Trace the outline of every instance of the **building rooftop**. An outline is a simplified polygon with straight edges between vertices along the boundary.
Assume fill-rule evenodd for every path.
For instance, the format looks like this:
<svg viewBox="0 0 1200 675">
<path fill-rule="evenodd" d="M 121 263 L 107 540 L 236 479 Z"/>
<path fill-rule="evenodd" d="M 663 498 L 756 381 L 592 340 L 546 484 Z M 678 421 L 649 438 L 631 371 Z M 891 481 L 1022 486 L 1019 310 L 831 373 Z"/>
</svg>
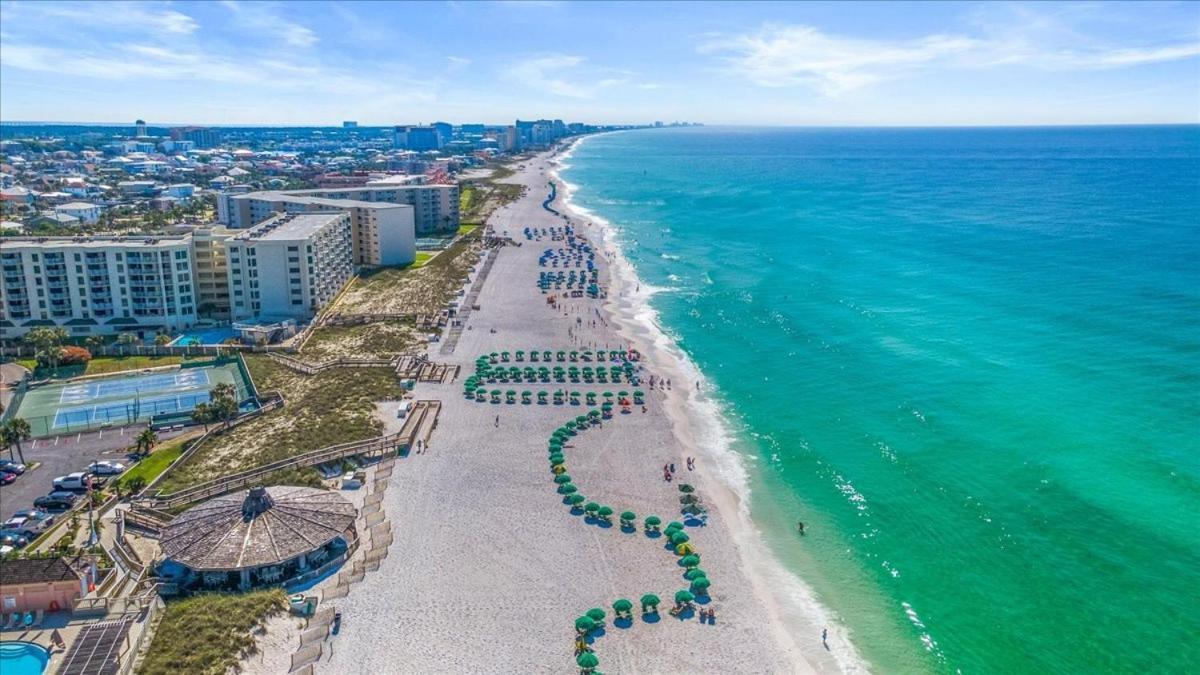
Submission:
<svg viewBox="0 0 1200 675">
<path fill-rule="evenodd" d="M 63 557 L 43 559 L 20 559 L 0 560 L 0 585 L 36 584 L 70 580 L 78 582 L 79 577 Z"/>
<path fill-rule="evenodd" d="M 65 210 L 73 210 L 97 208 L 97 205 L 85 202 L 68 202 L 60 205 L 54 208 Z"/>
<path fill-rule="evenodd" d="M 320 548 L 346 534 L 353 526 L 356 515 L 355 506 L 335 491 L 304 487 L 275 486 L 219 496 L 186 511 L 171 522 L 161 536 L 161 548 L 166 558 L 196 571 L 225 571 L 279 564 Z"/>
<path fill-rule="evenodd" d="M 37 247 L 52 248 L 63 247 L 106 248 L 116 245 L 128 247 L 145 247 L 187 244 L 190 240 L 191 234 L 181 235 L 154 235 L 102 237 L 98 236 L 78 237 L 6 237 L 3 241 L 7 247 Z"/>
<path fill-rule="evenodd" d="M 307 239 L 322 228 L 345 217 L 342 212 L 322 213 L 283 213 L 268 219 L 234 237 L 235 240 L 246 241 L 252 240 L 261 241 L 275 240 L 292 241 Z"/>
</svg>

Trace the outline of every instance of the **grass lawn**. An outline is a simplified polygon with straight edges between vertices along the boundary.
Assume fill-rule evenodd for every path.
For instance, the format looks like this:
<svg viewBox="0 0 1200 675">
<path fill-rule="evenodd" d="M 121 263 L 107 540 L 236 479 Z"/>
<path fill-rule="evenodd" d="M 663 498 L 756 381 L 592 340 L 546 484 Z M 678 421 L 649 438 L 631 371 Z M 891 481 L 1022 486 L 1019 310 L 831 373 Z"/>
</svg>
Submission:
<svg viewBox="0 0 1200 675">
<path fill-rule="evenodd" d="M 418 268 L 423 266 L 431 260 L 438 253 L 436 252 L 417 251 L 415 255 L 415 260 L 411 267 Z"/>
<path fill-rule="evenodd" d="M 124 490 L 127 485 L 137 478 L 143 479 L 147 484 L 156 478 L 182 454 L 187 444 L 204 433 L 201 429 L 193 431 L 159 444 L 149 456 L 139 462 L 119 477 L 116 483 Z"/>
<path fill-rule="evenodd" d="M 202 594 L 168 602 L 162 619 L 146 654 L 138 669 L 138 675 L 173 675 L 180 673 L 203 675 L 224 675 L 244 655 L 252 653 L 256 650 L 254 631 L 273 615 L 286 610 L 286 597 L 282 588 L 237 594 Z"/>
<path fill-rule="evenodd" d="M 246 362 L 260 392 L 280 391 L 286 400 L 285 406 L 243 424 L 209 442 L 185 463 L 175 468 L 160 485 L 161 491 L 168 493 L 227 474 L 245 470 L 339 443 L 375 437 L 382 433 L 384 424 L 373 416 L 376 401 L 398 398 L 403 394 L 394 373 L 388 368 L 361 368 L 331 369 L 312 376 L 296 373 L 261 355 L 246 355 Z"/>
<path fill-rule="evenodd" d="M 44 369 L 35 371 L 35 375 L 39 378 L 53 377 L 58 378 L 65 378 L 112 373 L 178 364 L 182 362 L 182 357 L 177 355 L 163 356 L 149 356 L 132 355 L 128 356 L 96 356 L 84 366 L 63 366 L 56 369 Z M 15 362 L 20 365 L 31 370 L 36 369 L 36 361 L 32 359 L 22 359 Z"/>
<path fill-rule="evenodd" d="M 457 235 L 465 235 L 470 233 L 480 226 L 478 223 L 461 223 L 457 231 Z"/>
</svg>

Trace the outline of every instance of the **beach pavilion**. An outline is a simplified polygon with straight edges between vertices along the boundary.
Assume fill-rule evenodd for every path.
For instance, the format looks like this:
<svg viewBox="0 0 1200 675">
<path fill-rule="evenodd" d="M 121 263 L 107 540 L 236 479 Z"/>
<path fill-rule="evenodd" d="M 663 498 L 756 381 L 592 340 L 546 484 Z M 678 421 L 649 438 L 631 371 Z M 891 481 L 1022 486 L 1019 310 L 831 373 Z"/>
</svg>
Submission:
<svg viewBox="0 0 1200 675">
<path fill-rule="evenodd" d="M 245 589 L 261 586 L 287 585 L 315 577 L 343 563 L 357 545 L 356 508 L 342 495 L 333 491 L 307 487 L 277 486 L 256 488 L 213 498 L 189 509 L 173 520 L 162 532 L 160 543 L 164 560 L 158 566 L 159 574 L 175 581 L 180 589 Z"/>
</svg>

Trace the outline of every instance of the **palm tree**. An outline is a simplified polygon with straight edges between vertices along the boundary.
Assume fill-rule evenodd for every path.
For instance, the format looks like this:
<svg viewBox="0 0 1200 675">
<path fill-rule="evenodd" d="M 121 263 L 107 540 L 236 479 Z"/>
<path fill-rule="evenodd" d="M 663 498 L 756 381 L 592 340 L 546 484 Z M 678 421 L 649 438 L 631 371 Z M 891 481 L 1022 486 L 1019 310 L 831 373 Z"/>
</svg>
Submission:
<svg viewBox="0 0 1200 675">
<path fill-rule="evenodd" d="M 147 455 L 158 441 L 158 438 L 154 430 L 148 427 L 139 434 L 136 439 L 136 448 L 139 453 L 144 451 Z"/>
<path fill-rule="evenodd" d="M 156 336 L 154 341 L 156 346 L 163 347 L 170 343 L 172 339 L 170 336 L 164 333 L 161 333 Z"/>
<path fill-rule="evenodd" d="M 122 348 L 122 353 L 126 353 L 126 348 L 135 344 L 138 339 L 135 334 L 128 332 L 123 332 L 118 337 L 117 342 Z"/>
<path fill-rule="evenodd" d="M 210 393 L 210 405 L 216 417 L 224 422 L 224 426 L 228 427 L 232 419 L 237 415 L 238 410 L 237 391 L 231 383 L 222 383 L 215 386 Z"/>
<path fill-rule="evenodd" d="M 203 424 L 206 433 L 208 430 L 208 425 L 215 417 L 212 406 L 208 403 L 199 403 L 194 408 L 191 415 L 193 421 Z"/>
<path fill-rule="evenodd" d="M 6 422 L 3 428 L 4 437 L 6 442 L 15 445 L 21 463 L 25 463 L 21 442 L 31 438 L 31 428 L 29 424 L 25 419 L 19 417 L 15 417 Z"/>
</svg>

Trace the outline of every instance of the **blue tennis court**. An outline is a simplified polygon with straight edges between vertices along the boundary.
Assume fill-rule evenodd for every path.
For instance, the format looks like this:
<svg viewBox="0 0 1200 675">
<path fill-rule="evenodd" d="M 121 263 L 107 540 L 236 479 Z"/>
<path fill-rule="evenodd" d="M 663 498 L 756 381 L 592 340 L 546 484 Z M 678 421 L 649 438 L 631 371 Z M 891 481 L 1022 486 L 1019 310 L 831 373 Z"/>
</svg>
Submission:
<svg viewBox="0 0 1200 675">
<path fill-rule="evenodd" d="M 209 401 L 211 389 L 219 384 L 231 384 L 236 388 L 239 402 L 250 396 L 250 389 L 237 364 L 231 362 L 155 372 L 133 372 L 74 382 L 51 383 L 30 388 L 20 403 L 19 414 L 30 422 L 35 436 L 46 436 L 108 426 L 118 426 L 149 420 L 157 415 L 189 413 L 197 404 Z"/>
<path fill-rule="evenodd" d="M 176 395 L 168 395 L 68 408 L 61 408 L 56 412 L 52 428 L 64 428 L 76 425 L 90 425 L 96 423 L 111 423 L 115 425 L 125 424 L 149 416 L 193 410 L 197 404 L 209 401 L 210 395 L 207 391 Z"/>
<path fill-rule="evenodd" d="M 134 396 L 142 392 L 205 387 L 210 383 L 208 372 L 202 369 L 191 369 L 171 373 L 142 375 L 113 380 L 100 380 L 63 387 L 60 397 L 60 402 L 65 403 L 118 396 Z"/>
</svg>

